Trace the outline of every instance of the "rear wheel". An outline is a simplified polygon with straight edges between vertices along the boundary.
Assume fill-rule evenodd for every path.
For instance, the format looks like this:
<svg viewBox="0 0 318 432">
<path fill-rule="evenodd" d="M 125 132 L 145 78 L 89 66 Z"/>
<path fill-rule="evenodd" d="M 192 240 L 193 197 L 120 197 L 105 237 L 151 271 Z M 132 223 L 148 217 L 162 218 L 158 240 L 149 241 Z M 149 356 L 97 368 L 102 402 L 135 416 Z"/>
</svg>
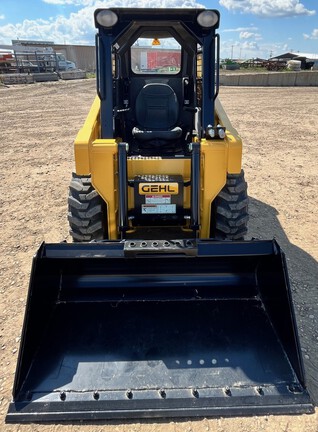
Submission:
<svg viewBox="0 0 318 432">
<path fill-rule="evenodd" d="M 97 240 L 101 240 L 107 238 L 107 208 L 105 203 L 101 197 L 91 184 L 91 176 L 79 176 L 73 173 L 69 189 L 68 206 L 68 217 L 70 228 L 70 233 L 74 242 L 87 242 Z"/>
<path fill-rule="evenodd" d="M 240 174 L 227 174 L 227 182 L 212 204 L 211 227 L 210 234 L 212 238 L 223 240 L 243 240 L 244 236 L 247 232 L 247 223 L 249 218 L 248 211 L 248 205 L 247 184 L 244 178 L 244 171 L 242 170 Z"/>
</svg>

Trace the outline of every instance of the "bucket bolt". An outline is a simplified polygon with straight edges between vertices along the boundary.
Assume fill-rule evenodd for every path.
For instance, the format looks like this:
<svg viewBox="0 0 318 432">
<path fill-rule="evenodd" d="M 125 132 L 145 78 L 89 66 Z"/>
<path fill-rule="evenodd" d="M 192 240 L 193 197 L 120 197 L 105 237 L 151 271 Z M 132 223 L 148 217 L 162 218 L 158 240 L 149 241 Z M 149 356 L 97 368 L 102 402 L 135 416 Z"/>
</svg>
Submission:
<svg viewBox="0 0 318 432">
<path fill-rule="evenodd" d="M 61 393 L 60 391 L 60 397 L 61 401 L 65 401 L 66 399 L 66 394 L 63 390 Z"/>
<path fill-rule="evenodd" d="M 159 392 L 160 397 L 164 399 L 166 398 L 166 391 L 164 389 L 160 389 Z"/>
<path fill-rule="evenodd" d="M 262 387 L 258 386 L 260 387 L 256 387 L 256 390 L 259 395 L 262 396 L 264 395 L 264 391 Z"/>
<path fill-rule="evenodd" d="M 226 396 L 232 396 L 232 394 L 231 389 L 227 386 L 226 388 L 225 386 L 224 392 Z"/>
<path fill-rule="evenodd" d="M 100 395 L 98 391 L 96 391 L 93 393 L 93 397 L 95 400 L 99 400 L 100 396 Z"/>
<path fill-rule="evenodd" d="M 195 387 L 193 390 L 192 388 L 192 393 L 193 397 L 198 398 L 199 397 L 199 393 L 197 389 Z"/>
<path fill-rule="evenodd" d="M 303 390 L 301 386 L 297 384 L 291 384 L 288 386 L 288 390 L 292 393 L 296 394 L 303 393 Z"/>
<path fill-rule="evenodd" d="M 132 398 L 133 400 L 133 394 L 132 390 L 128 389 L 126 392 L 126 397 L 131 400 Z"/>
</svg>

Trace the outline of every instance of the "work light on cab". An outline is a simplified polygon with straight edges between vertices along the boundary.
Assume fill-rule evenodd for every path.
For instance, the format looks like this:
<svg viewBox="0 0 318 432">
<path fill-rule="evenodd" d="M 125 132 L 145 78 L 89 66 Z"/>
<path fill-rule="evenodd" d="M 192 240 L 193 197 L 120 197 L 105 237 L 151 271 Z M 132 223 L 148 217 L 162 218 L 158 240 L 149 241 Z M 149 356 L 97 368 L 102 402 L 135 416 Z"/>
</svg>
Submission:
<svg viewBox="0 0 318 432">
<path fill-rule="evenodd" d="M 118 16 L 113 11 L 109 10 L 102 10 L 97 13 L 96 18 L 97 23 L 104 27 L 109 28 L 113 27 L 116 24 L 118 20 Z"/>
<path fill-rule="evenodd" d="M 197 21 L 200 26 L 206 28 L 210 28 L 215 26 L 218 22 L 219 18 L 216 12 L 215 12 L 211 10 L 207 10 L 200 13 L 197 18 Z"/>
</svg>

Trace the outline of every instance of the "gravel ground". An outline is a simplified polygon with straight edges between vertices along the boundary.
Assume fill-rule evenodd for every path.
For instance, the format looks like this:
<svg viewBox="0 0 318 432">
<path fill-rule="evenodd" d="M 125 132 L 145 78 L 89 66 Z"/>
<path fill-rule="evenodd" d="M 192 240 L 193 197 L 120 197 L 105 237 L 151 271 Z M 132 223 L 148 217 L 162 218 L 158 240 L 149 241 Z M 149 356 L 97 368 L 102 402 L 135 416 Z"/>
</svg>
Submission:
<svg viewBox="0 0 318 432">
<path fill-rule="evenodd" d="M 318 432 L 318 414 L 298 416 L 268 416 L 249 418 L 192 419 L 179 421 L 150 421 L 85 425 L 4 425 L 4 418 L 10 400 L 27 292 L 32 256 L 42 241 L 57 242 L 65 239 L 70 241 L 66 216 L 68 187 L 71 172 L 74 168 L 73 153 L 73 141 L 86 116 L 95 94 L 95 80 L 79 80 L 79 81 L 0 87 L 0 128 L 2 198 L 0 226 L 2 240 L 0 246 L 1 299 L 0 306 L 0 430 L 6 432 L 29 431 L 140 431 L 144 432 L 157 431 L 216 431 L 239 432 L 255 430 L 283 432 Z M 249 186 L 250 204 L 249 236 L 262 239 L 275 237 L 286 252 L 309 390 L 318 403 L 318 289 L 318 252 L 316 236 L 318 170 L 318 88 L 222 88 L 220 92 L 220 98 L 235 127 L 239 130 L 244 142 L 244 169 Z"/>
</svg>

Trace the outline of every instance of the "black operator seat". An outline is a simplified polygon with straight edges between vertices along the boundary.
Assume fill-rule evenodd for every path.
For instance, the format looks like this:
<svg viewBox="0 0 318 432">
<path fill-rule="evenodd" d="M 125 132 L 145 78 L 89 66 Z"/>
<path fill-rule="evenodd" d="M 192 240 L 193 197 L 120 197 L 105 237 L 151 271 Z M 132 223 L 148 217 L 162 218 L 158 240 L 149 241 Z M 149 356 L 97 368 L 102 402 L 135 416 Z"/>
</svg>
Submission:
<svg viewBox="0 0 318 432">
<path fill-rule="evenodd" d="M 137 122 L 137 126 L 133 128 L 132 133 L 135 138 L 139 141 L 168 141 L 175 140 L 181 137 L 182 133 L 182 129 L 176 125 L 179 118 L 179 104 L 175 92 L 169 85 L 162 83 L 151 83 L 145 85 L 141 90 L 136 99 L 135 112 Z"/>
</svg>

